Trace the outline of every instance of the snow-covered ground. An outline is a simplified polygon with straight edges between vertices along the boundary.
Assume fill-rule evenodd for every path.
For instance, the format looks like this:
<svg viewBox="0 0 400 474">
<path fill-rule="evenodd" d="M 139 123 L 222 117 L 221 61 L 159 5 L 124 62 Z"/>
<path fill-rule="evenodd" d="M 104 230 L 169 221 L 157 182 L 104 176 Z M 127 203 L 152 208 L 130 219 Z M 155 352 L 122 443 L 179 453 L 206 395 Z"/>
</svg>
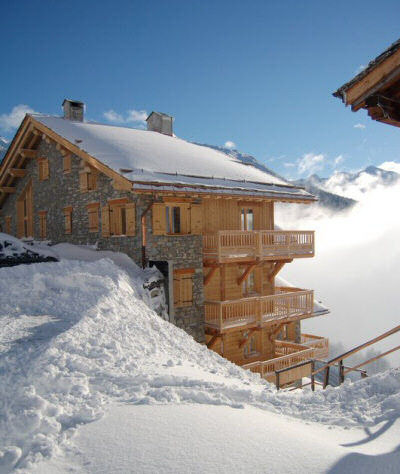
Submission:
<svg viewBox="0 0 400 474">
<path fill-rule="evenodd" d="M 121 256 L 63 246 L 53 248 L 61 261 L 0 269 L 0 473 L 15 469 L 49 473 L 64 472 L 368 472 L 397 472 L 399 457 L 400 373 L 394 370 L 357 383 L 348 382 L 340 388 L 312 393 L 308 391 L 280 392 L 254 374 L 245 371 L 196 343 L 183 331 L 161 319 L 147 306 L 148 295 L 142 285 L 149 275 Z M 379 471 L 374 460 L 380 460 Z"/>
</svg>

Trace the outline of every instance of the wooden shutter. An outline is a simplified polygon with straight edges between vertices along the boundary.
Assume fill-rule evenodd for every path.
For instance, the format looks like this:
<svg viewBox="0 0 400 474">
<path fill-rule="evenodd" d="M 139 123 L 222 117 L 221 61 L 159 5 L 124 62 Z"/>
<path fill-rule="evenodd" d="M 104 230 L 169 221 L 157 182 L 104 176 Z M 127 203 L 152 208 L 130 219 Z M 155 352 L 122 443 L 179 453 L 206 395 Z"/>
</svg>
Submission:
<svg viewBox="0 0 400 474">
<path fill-rule="evenodd" d="M 46 159 L 42 161 L 43 171 L 43 180 L 47 180 L 49 177 L 49 161 L 50 160 Z"/>
<path fill-rule="evenodd" d="M 19 238 L 24 237 L 24 202 L 23 200 L 19 200 L 18 202 L 17 200 L 17 237 Z"/>
<path fill-rule="evenodd" d="M 92 203 L 88 205 L 87 206 L 88 212 L 89 232 L 98 232 L 99 230 L 99 217 L 98 215 L 99 203 Z"/>
<path fill-rule="evenodd" d="M 126 213 L 126 235 L 129 236 L 134 236 L 136 233 L 135 209 L 135 203 L 129 203 L 125 205 Z"/>
<path fill-rule="evenodd" d="M 190 205 L 185 203 L 186 204 L 183 204 L 179 205 L 181 214 L 181 234 L 188 234 L 190 231 Z"/>
<path fill-rule="evenodd" d="M 82 172 L 79 174 L 80 190 L 81 192 L 85 192 L 88 191 L 88 173 L 86 172 Z"/>
<path fill-rule="evenodd" d="M 102 236 L 105 237 L 109 237 L 110 235 L 110 207 L 105 205 L 102 209 Z"/>
<path fill-rule="evenodd" d="M 174 271 L 173 289 L 174 291 L 174 307 L 187 307 L 193 305 L 193 279 L 194 269 L 179 269 Z"/>
<path fill-rule="evenodd" d="M 5 231 L 7 234 L 11 234 L 11 230 L 12 218 L 11 216 L 6 216 L 5 219 Z"/>
<path fill-rule="evenodd" d="M 184 274 L 182 275 L 181 276 L 181 289 L 180 293 L 181 305 L 183 307 L 188 306 L 192 306 L 193 302 L 193 281 L 192 274 Z"/>
<path fill-rule="evenodd" d="M 97 188 L 97 172 L 94 170 L 91 171 L 91 172 L 87 174 L 87 184 L 88 190 L 96 190 Z"/>
<path fill-rule="evenodd" d="M 194 234 L 201 234 L 203 229 L 203 215 L 202 206 L 199 204 L 193 204 L 192 203 L 190 212 L 191 216 L 191 233 Z"/>
<path fill-rule="evenodd" d="M 47 211 L 39 211 L 39 229 L 40 239 L 46 239 L 47 235 Z"/>
<path fill-rule="evenodd" d="M 63 172 L 66 173 L 70 173 L 71 171 L 71 155 L 72 154 L 68 153 L 63 157 Z"/>
<path fill-rule="evenodd" d="M 152 221 L 153 235 L 162 235 L 166 233 L 166 226 L 165 205 L 162 203 L 154 203 L 152 207 Z"/>
<path fill-rule="evenodd" d="M 72 232 L 72 207 L 70 206 L 65 208 L 64 209 L 64 233 L 67 234 L 71 234 Z"/>
</svg>

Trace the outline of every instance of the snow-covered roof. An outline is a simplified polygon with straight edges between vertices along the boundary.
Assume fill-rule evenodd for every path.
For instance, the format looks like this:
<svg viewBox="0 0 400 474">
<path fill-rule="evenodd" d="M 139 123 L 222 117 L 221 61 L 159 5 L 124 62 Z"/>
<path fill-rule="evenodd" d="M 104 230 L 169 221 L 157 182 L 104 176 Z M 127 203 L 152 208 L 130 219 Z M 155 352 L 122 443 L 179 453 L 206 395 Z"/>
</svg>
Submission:
<svg viewBox="0 0 400 474">
<path fill-rule="evenodd" d="M 212 148 L 195 144 L 173 136 L 168 136 L 157 132 L 89 122 L 76 122 L 59 117 L 34 114 L 33 118 L 54 132 L 134 183 L 157 183 L 180 187 L 184 185 L 191 187 L 207 187 L 209 192 L 213 190 L 233 189 L 243 194 L 260 194 L 278 198 L 282 197 L 295 200 L 314 200 L 313 196 L 301 188 L 291 185 L 283 179 L 275 175 L 250 164 L 246 164 L 235 156 Z"/>
</svg>

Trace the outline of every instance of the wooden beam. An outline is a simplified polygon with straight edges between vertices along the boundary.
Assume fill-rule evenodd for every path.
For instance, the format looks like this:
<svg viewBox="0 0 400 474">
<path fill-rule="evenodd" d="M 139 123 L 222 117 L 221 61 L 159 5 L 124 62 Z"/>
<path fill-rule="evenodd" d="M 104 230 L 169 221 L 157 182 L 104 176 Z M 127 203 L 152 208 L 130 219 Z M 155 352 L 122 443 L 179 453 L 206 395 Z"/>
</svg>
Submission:
<svg viewBox="0 0 400 474">
<path fill-rule="evenodd" d="M 27 171 L 26 169 L 12 168 L 13 169 L 9 169 L 8 173 L 13 177 L 16 177 L 21 178 L 26 176 Z"/>
<path fill-rule="evenodd" d="M 254 262 L 256 263 L 249 264 L 244 272 L 237 280 L 237 283 L 239 287 L 245 280 L 246 280 L 253 269 L 257 266 L 258 262 Z"/>
<path fill-rule="evenodd" d="M 208 343 L 207 342 L 207 347 L 208 349 L 212 349 L 212 348 L 217 340 L 217 339 L 221 337 L 221 334 L 215 334 L 215 336 L 214 334 Z"/>
<path fill-rule="evenodd" d="M 16 192 L 16 188 L 15 187 L 11 187 L 3 186 L 1 188 L 0 186 L 0 191 L 4 193 L 12 194 Z"/>
<path fill-rule="evenodd" d="M 241 348 L 242 348 L 244 344 L 248 341 L 250 337 L 255 331 L 258 331 L 262 328 L 254 327 L 256 328 L 251 328 L 248 332 L 248 336 L 240 340 L 239 343 L 238 347 Z"/>
<path fill-rule="evenodd" d="M 293 259 L 289 260 L 281 260 L 276 262 L 273 267 L 271 271 L 268 276 L 268 279 L 271 283 L 273 280 L 286 263 L 290 263 L 292 260 Z"/>
<path fill-rule="evenodd" d="M 218 268 L 220 268 L 217 266 L 212 266 L 207 275 L 204 279 L 204 286 L 207 286 L 213 276 Z"/>
<path fill-rule="evenodd" d="M 24 158 L 36 158 L 38 153 L 38 151 L 36 150 L 26 149 L 22 149 L 21 148 L 20 153 Z"/>
</svg>

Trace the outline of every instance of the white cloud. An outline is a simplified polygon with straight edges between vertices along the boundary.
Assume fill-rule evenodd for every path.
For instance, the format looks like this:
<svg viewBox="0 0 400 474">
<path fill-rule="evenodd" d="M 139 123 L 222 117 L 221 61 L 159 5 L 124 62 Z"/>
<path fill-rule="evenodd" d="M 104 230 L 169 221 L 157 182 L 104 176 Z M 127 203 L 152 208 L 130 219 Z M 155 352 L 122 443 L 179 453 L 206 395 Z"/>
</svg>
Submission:
<svg viewBox="0 0 400 474">
<path fill-rule="evenodd" d="M 366 127 L 366 125 L 359 123 L 358 123 L 354 125 L 354 128 L 359 129 L 365 129 Z"/>
<path fill-rule="evenodd" d="M 398 162 L 390 161 L 382 163 L 378 166 L 379 168 L 388 171 L 392 171 L 400 174 L 400 163 Z"/>
<path fill-rule="evenodd" d="M 236 148 L 236 144 L 232 141 L 229 141 L 229 140 L 225 142 L 224 147 L 230 149 L 234 149 Z"/>
<path fill-rule="evenodd" d="M 287 229 L 315 229 L 318 248 L 315 259 L 298 259 L 295 265 L 286 265 L 282 273 L 282 277 L 292 282 L 293 286 L 314 289 L 317 297 L 330 308 L 331 314 L 326 317 L 312 319 L 302 322 L 304 332 L 327 336 L 332 343 L 342 342 L 347 350 L 399 324 L 397 312 L 392 309 L 398 307 L 398 284 L 400 280 L 400 219 L 393 218 L 393 203 L 400 202 L 400 184 L 383 188 L 379 187 L 365 194 L 362 200 L 349 211 L 340 213 L 329 212 L 318 206 L 304 206 L 286 205 L 284 209 L 278 206 L 275 213 L 277 225 Z M 379 352 L 390 348 L 382 341 Z M 389 338 L 387 344 L 395 345 Z"/>
<path fill-rule="evenodd" d="M 339 155 L 335 158 L 334 158 L 333 162 L 333 166 L 336 167 L 344 161 L 344 159 L 343 155 Z"/>
<path fill-rule="evenodd" d="M 21 104 L 14 106 L 9 114 L 0 114 L 0 129 L 6 132 L 10 132 L 18 127 L 25 116 L 26 113 L 36 113 L 32 108 L 27 105 Z"/>
<path fill-rule="evenodd" d="M 103 113 L 103 115 L 107 121 L 112 122 L 118 123 L 122 123 L 124 122 L 124 118 L 119 114 L 114 111 L 115 110 L 110 109 L 110 110 Z"/>
<path fill-rule="evenodd" d="M 148 113 L 144 110 L 137 110 L 131 109 L 133 110 L 129 110 L 127 115 L 126 122 L 140 122 L 144 123 L 145 122 L 147 117 L 148 117 Z"/>
<path fill-rule="evenodd" d="M 109 122 L 118 123 L 138 123 L 142 125 L 145 123 L 148 113 L 144 110 L 139 110 L 131 109 L 126 112 L 125 116 L 111 109 L 103 113 L 104 118 Z"/>
<path fill-rule="evenodd" d="M 366 65 L 360 65 L 355 72 L 356 72 L 356 74 L 360 73 L 362 71 L 365 69 L 366 69 Z"/>
<path fill-rule="evenodd" d="M 296 166 L 296 164 L 291 162 L 284 162 L 284 167 L 289 168 L 297 167 Z"/>
<path fill-rule="evenodd" d="M 323 154 L 305 153 L 302 157 L 298 162 L 298 170 L 299 174 L 307 173 L 311 174 L 322 169 L 326 156 Z"/>
</svg>

